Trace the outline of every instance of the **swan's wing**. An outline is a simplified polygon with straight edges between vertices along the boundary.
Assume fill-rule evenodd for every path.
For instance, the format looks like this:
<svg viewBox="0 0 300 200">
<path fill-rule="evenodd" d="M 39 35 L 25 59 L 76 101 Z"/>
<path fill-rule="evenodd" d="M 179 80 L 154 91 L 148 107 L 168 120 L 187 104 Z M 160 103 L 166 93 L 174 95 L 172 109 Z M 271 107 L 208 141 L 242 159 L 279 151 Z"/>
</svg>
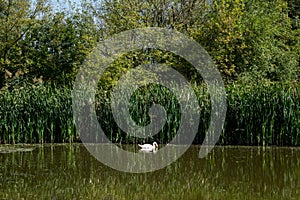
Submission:
<svg viewBox="0 0 300 200">
<path fill-rule="evenodd" d="M 153 149 L 153 146 L 150 144 L 139 145 L 141 144 L 138 145 L 143 149 Z"/>
</svg>

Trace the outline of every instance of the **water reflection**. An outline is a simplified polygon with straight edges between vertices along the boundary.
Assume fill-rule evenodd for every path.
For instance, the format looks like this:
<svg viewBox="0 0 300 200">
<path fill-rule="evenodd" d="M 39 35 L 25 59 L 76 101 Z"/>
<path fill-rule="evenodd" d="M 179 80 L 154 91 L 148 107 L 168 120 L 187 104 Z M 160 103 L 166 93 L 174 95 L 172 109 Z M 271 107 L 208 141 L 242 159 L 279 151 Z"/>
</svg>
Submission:
<svg viewBox="0 0 300 200">
<path fill-rule="evenodd" d="M 71 145 L 51 145 L 37 146 L 33 151 L 23 152 L 0 153 L 0 199 L 110 199 L 211 199 L 299 199 L 300 193 L 300 148 L 273 148 L 241 147 L 215 147 L 211 153 L 204 159 L 198 159 L 199 146 L 192 146 L 179 160 L 163 169 L 151 173 L 137 174 L 123 173 L 112 169 L 100 163 L 80 144 Z M 137 147 L 129 145 L 124 148 L 133 151 L 138 151 Z"/>
</svg>

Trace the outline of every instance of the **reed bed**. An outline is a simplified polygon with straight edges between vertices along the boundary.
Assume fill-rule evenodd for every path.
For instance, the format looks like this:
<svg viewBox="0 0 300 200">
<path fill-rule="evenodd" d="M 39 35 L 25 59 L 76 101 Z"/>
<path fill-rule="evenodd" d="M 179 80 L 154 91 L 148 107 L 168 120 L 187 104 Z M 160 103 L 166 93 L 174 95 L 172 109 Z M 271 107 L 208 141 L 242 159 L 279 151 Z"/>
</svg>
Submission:
<svg viewBox="0 0 300 200">
<path fill-rule="evenodd" d="M 227 113 L 223 131 L 218 143 L 225 145 L 257 145 L 300 146 L 300 85 L 275 84 L 266 86 L 262 85 L 251 86 L 239 85 L 231 85 L 226 88 L 227 96 Z M 0 143 L 18 143 L 79 142 L 79 134 L 76 130 L 73 122 L 71 89 L 64 87 L 59 88 L 41 84 L 35 87 L 29 85 L 11 90 L 0 91 Z M 159 143 L 166 143 L 173 139 L 181 123 L 180 105 L 175 95 L 167 88 L 156 85 L 148 85 L 136 91 L 129 100 L 131 117 L 139 126 L 145 126 L 151 122 L 148 113 L 151 106 L 155 103 L 162 105 L 166 112 L 167 120 L 161 131 L 156 136 L 141 139 L 128 135 L 120 129 L 114 120 L 110 105 L 110 92 L 104 91 L 99 88 L 99 92 L 96 96 L 96 102 L 95 106 L 99 123 L 109 139 L 116 143 L 130 143 L 159 141 Z M 199 129 L 193 143 L 202 144 L 210 119 L 210 99 L 205 87 L 195 85 L 194 90 L 197 96 L 200 109 L 200 116 Z M 189 95 L 181 97 L 189 101 Z"/>
<path fill-rule="evenodd" d="M 232 86 L 227 88 L 227 94 L 228 108 L 225 126 L 221 141 L 222 144 L 255 145 L 272 145 L 285 146 L 287 145 L 296 146 L 300 145 L 300 89 L 299 85 L 275 84 L 266 86 L 261 84 L 254 86 Z"/>
<path fill-rule="evenodd" d="M 72 142 L 77 138 L 74 127 L 71 104 L 71 90 L 64 88 L 52 88 L 54 87 L 40 85 L 36 86 L 27 85 L 27 86 L 22 87 L 11 90 L 2 91 L 0 94 L 0 139 L 1 143 L 33 143 L 56 142 Z"/>
</svg>

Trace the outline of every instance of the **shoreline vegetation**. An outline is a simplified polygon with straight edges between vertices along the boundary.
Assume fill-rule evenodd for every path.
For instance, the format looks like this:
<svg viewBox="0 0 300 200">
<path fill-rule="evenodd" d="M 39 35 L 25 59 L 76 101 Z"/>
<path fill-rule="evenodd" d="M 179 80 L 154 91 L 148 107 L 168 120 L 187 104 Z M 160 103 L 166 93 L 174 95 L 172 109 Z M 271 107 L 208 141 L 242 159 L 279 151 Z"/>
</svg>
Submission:
<svg viewBox="0 0 300 200">
<path fill-rule="evenodd" d="M 226 86 L 227 100 L 227 112 L 223 131 L 217 144 L 222 145 L 256 145 L 266 146 L 270 145 L 281 146 L 300 146 L 300 84 L 285 84 L 279 83 L 266 86 L 262 85 L 248 86 L 236 85 Z M 0 96 L 0 140 L 0 144 L 34 143 L 51 143 L 80 142 L 78 132 L 77 134 L 73 121 L 71 88 L 63 87 L 55 87 L 41 83 L 34 85 L 28 85 L 10 90 L 1 91 Z M 161 132 L 149 139 L 151 141 L 158 141 L 160 144 L 167 143 L 175 136 L 180 123 L 179 105 L 175 97 L 163 87 L 155 85 L 150 85 L 147 87 L 141 88 L 131 97 L 130 101 L 131 117 L 142 126 L 147 125 L 150 119 L 148 115 L 149 109 L 152 104 L 152 96 L 146 94 L 153 94 L 156 98 L 157 103 L 163 105 L 167 114 L 171 113 L 168 118 Z M 99 122 L 107 137 L 114 143 L 129 143 L 144 142 L 128 136 L 118 127 L 113 118 L 110 107 L 110 101 L 108 93 L 98 93 L 96 97 L 95 107 Z M 202 144 L 210 119 L 210 100 L 204 87 L 195 86 L 194 90 L 198 98 L 200 109 L 200 119 L 198 132 L 194 140 L 194 144 Z M 92 141 L 97 141 L 97 138 L 91 138 Z"/>
<path fill-rule="evenodd" d="M 72 88 L 79 70 L 98 43 L 126 30 L 147 27 L 158 27 L 175 30 L 191 38 L 200 44 L 212 58 L 224 81 L 227 97 L 227 112 L 223 131 L 217 144 L 223 145 L 284 146 L 300 146 L 300 25 L 299 0 L 276 0 L 272 1 L 240 0 L 221 0 L 165 1 L 151 0 L 147 1 L 107 0 L 99 2 L 87 0 L 74 1 L 60 0 L 55 4 L 48 0 L 0 0 L 0 144 L 37 143 L 51 143 L 80 142 L 79 134 L 74 125 L 72 106 Z M 150 124 L 149 109 L 154 102 L 163 106 L 167 115 L 167 120 L 161 132 L 151 138 L 140 140 L 124 133 L 116 124 L 111 111 L 110 96 L 113 89 L 124 74 L 143 65 L 164 64 L 178 72 L 191 83 L 197 96 L 200 108 L 200 118 L 198 132 L 194 140 L 194 144 L 202 144 L 210 119 L 210 98 L 202 78 L 188 61 L 173 53 L 156 48 L 142 48 L 133 52 L 129 52 L 116 58 L 104 72 L 99 80 L 96 97 L 95 108 L 99 122 L 107 136 L 113 143 L 136 143 L 151 142 L 168 143 L 175 135 L 180 123 L 180 106 L 174 94 L 164 87 L 152 84 L 139 88 L 129 100 L 131 117 L 140 126 Z M 158 79 L 157 75 L 136 70 L 138 78 L 134 77 L 128 82 L 139 81 L 145 82 Z M 95 135 L 89 135 L 90 141 L 99 141 Z M 158 67 L 157 74 L 163 70 Z"/>
</svg>

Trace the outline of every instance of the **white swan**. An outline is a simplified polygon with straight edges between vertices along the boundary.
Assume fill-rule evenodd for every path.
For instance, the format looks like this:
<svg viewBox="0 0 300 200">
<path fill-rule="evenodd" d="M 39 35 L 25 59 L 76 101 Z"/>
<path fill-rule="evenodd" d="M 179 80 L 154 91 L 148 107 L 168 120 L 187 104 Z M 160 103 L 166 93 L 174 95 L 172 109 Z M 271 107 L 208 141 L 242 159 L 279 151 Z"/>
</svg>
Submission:
<svg viewBox="0 0 300 200">
<path fill-rule="evenodd" d="M 149 144 L 144 144 L 142 145 L 138 144 L 141 148 L 142 151 L 156 151 L 158 148 L 158 144 L 155 142 L 153 142 L 153 145 Z"/>
</svg>

